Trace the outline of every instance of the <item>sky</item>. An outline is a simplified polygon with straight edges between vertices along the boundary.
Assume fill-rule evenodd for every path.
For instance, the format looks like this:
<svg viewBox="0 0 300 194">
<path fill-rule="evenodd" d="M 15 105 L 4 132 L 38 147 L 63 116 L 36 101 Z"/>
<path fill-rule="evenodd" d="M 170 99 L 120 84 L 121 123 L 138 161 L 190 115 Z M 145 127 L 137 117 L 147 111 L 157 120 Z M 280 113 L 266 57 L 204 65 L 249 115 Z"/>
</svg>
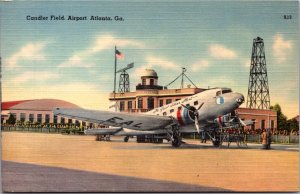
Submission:
<svg viewBox="0 0 300 194">
<path fill-rule="evenodd" d="M 176 78 L 181 72 L 182 66 L 187 69 L 186 75 L 200 88 L 217 87 L 228 87 L 247 96 L 253 38 L 260 37 L 264 39 L 271 105 L 280 104 L 284 114 L 291 118 L 299 114 L 299 38 L 298 1 L 195 1 L 165 0 L 159 1 L 141 0 L 107 1 L 10 1 L 0 2 L 0 31 L 2 66 L 2 101 L 8 101 L 30 99 L 51 98 L 60 99 L 72 102 L 84 108 L 95 109 L 108 109 L 108 94 L 113 91 L 114 69 L 114 46 L 126 56 L 118 61 L 118 70 L 134 61 L 135 68 L 128 70 L 130 77 L 131 91 L 135 91 L 135 86 L 141 82 L 140 77 L 145 68 L 155 69 L 159 77 L 159 85 L 166 85 Z M 90 20 L 90 16 L 109 17 L 113 20 Z M 87 20 L 68 20 L 68 16 L 81 17 Z M 180 80 L 168 88 L 180 88 Z M 38 16 L 47 17 L 47 20 L 30 20 Z M 65 20 L 51 20 L 51 15 L 59 18 L 63 16 Z M 114 20 L 116 15 L 123 20 Z"/>
</svg>

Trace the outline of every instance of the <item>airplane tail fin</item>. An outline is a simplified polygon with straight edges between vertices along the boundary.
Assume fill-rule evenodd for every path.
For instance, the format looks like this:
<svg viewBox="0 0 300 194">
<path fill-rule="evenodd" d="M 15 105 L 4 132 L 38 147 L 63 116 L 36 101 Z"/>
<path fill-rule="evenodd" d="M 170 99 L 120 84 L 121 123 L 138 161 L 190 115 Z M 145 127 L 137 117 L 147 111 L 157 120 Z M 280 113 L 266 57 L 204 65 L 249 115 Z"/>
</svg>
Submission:
<svg viewBox="0 0 300 194">
<path fill-rule="evenodd" d="M 110 110 L 108 111 L 116 112 L 120 112 L 119 106 L 117 102 L 116 101 L 112 101 L 110 104 L 108 109 Z"/>
</svg>

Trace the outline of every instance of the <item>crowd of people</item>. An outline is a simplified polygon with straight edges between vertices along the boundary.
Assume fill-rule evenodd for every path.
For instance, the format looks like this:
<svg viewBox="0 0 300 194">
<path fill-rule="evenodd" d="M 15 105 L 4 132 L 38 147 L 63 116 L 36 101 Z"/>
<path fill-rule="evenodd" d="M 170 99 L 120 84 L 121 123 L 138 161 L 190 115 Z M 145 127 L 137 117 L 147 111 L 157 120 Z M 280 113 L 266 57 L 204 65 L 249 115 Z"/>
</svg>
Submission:
<svg viewBox="0 0 300 194">
<path fill-rule="evenodd" d="M 290 131 L 286 130 L 278 130 L 275 128 L 271 129 L 267 129 L 265 130 L 270 131 L 271 135 L 299 135 L 299 130 L 294 130 Z M 245 129 L 244 132 L 245 134 L 250 135 L 258 135 L 263 133 L 263 129 Z"/>
<path fill-rule="evenodd" d="M 2 126 L 5 127 L 11 127 L 28 128 L 43 128 L 60 129 L 81 129 L 81 127 L 77 125 L 73 124 L 66 124 L 50 123 L 46 123 L 42 124 L 35 122 L 37 123 L 24 122 L 26 123 L 20 122 L 16 122 L 15 124 L 11 124 L 3 123 Z"/>
</svg>

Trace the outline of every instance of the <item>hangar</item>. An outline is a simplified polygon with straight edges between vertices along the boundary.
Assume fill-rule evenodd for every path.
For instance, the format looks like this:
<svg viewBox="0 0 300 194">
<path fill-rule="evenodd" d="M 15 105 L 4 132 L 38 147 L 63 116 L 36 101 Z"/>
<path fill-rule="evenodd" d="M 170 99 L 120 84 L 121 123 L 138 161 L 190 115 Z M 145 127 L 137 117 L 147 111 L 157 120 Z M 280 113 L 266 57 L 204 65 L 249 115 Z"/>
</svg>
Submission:
<svg viewBox="0 0 300 194">
<path fill-rule="evenodd" d="M 34 100 L 12 101 L 6 102 L 2 102 L 2 106 L 1 121 L 2 123 L 6 123 L 7 119 L 9 118 L 9 114 L 12 114 L 16 119 L 18 121 L 24 122 L 29 121 L 33 123 L 35 122 L 42 123 L 75 123 L 72 119 L 67 121 L 63 118 L 58 117 L 53 115 L 53 110 L 55 107 L 70 108 L 78 108 L 80 107 L 74 104 L 63 100 L 53 99 L 36 99 Z"/>
</svg>

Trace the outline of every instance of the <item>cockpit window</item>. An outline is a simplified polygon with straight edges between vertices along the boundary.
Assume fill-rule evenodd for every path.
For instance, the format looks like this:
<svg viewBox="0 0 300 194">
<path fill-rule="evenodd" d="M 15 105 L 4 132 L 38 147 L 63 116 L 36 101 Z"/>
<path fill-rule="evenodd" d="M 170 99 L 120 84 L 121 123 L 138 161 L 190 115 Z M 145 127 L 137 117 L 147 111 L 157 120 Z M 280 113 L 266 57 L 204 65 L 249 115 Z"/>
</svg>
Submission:
<svg viewBox="0 0 300 194">
<path fill-rule="evenodd" d="M 232 91 L 231 89 L 222 89 L 222 94 L 229 93 L 233 92 Z"/>
</svg>

